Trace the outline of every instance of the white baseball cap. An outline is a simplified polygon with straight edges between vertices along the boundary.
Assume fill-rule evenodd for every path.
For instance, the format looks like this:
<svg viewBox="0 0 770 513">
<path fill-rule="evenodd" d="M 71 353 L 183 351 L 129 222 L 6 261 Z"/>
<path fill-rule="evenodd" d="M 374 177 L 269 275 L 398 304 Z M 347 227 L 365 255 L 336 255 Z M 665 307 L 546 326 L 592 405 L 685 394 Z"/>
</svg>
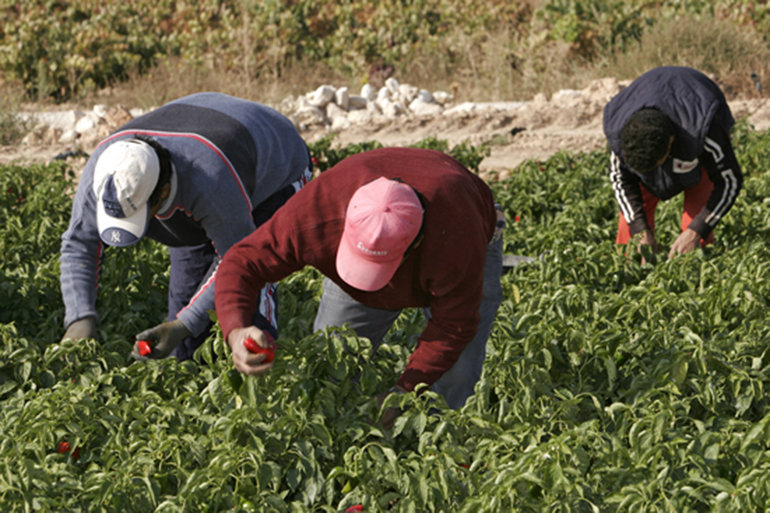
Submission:
<svg viewBox="0 0 770 513">
<path fill-rule="evenodd" d="M 145 235 L 149 222 L 149 199 L 158 182 L 160 173 L 160 163 L 156 151 L 148 144 L 138 139 L 127 139 L 112 143 L 99 157 L 95 166 L 93 188 L 97 202 L 97 224 L 100 237 L 105 244 L 121 247 L 128 246 L 137 242 Z"/>
</svg>

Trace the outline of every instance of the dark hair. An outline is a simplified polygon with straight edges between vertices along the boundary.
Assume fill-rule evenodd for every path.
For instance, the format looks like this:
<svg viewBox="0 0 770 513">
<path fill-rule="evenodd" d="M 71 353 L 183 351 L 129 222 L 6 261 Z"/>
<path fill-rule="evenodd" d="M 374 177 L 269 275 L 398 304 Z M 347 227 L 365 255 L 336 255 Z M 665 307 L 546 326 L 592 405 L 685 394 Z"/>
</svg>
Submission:
<svg viewBox="0 0 770 513">
<path fill-rule="evenodd" d="M 150 137 L 139 135 L 134 138 L 141 141 L 152 147 L 155 151 L 158 157 L 160 164 L 160 171 L 158 181 L 149 199 L 150 206 L 155 206 L 160 200 L 163 187 L 170 182 L 172 174 L 172 167 L 170 153 L 156 140 Z"/>
<path fill-rule="evenodd" d="M 651 171 L 662 158 L 668 153 L 671 138 L 674 134 L 672 123 L 666 115 L 656 109 L 646 108 L 635 112 L 624 124 L 620 133 L 622 157 L 625 163 L 635 171 L 643 173 Z"/>
</svg>

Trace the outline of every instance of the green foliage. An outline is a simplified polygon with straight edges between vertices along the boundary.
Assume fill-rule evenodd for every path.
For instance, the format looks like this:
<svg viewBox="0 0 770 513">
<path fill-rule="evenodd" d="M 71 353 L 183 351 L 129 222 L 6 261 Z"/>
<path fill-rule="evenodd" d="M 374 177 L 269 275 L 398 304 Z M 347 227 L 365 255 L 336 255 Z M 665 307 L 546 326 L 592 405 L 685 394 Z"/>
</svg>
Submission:
<svg viewBox="0 0 770 513">
<path fill-rule="evenodd" d="M 390 74 L 407 69 L 418 56 L 441 55 L 444 67 L 453 68 L 467 56 L 471 45 L 482 45 L 489 34 L 503 32 L 510 35 L 509 61 L 526 60 L 544 39 L 568 42 L 574 55 L 589 59 L 624 51 L 657 21 L 677 19 L 682 16 L 727 19 L 742 27 L 751 27 L 767 38 L 770 33 L 770 10 L 764 2 L 745 0 L 651 2 L 647 0 L 548 0 L 533 7 L 532 2 L 496 0 L 473 1 L 417 0 L 413 1 L 299 0 L 289 2 L 244 0 L 207 0 L 196 2 L 133 0 L 129 2 L 82 0 L 29 0 L 22 2 L 7 0 L 0 4 L 0 70 L 22 82 L 30 97 L 63 99 L 122 80 L 131 72 L 143 73 L 166 56 L 177 56 L 194 65 L 227 70 L 241 69 L 249 76 L 264 74 L 280 77 L 284 69 L 305 61 L 322 62 L 351 79 L 381 81 Z"/>
<path fill-rule="evenodd" d="M 756 133 L 743 121 L 733 133 L 746 181 L 738 203 L 718 226 L 715 245 L 678 258 L 642 265 L 634 246 L 616 247 L 617 208 L 606 171 L 607 153 L 559 154 L 544 162 L 528 161 L 491 188 L 510 220 L 505 235 L 506 251 L 540 258 L 512 269 L 503 279 L 505 297 L 492 332 L 482 378 L 466 407 L 453 412 L 434 394 L 390 396 L 384 406 L 399 406 L 405 412 L 388 432 L 367 422 L 378 414 L 368 397 L 389 387 L 402 370 L 424 324 L 420 310 L 405 311 L 375 357 L 368 341 L 345 331 L 311 333 L 323 277 L 309 268 L 280 283 L 280 345 L 273 373 L 256 379 L 235 372 L 219 330 L 189 361 L 131 362 L 128 335 L 158 320 L 165 306 L 167 255 L 155 244 L 112 252 L 105 263 L 100 300 L 102 342 L 57 342 L 62 332 L 56 261 L 59 235 L 66 226 L 70 202 L 50 202 L 70 188 L 64 166 L 2 167 L 0 214 L 0 247 L 4 256 L 0 292 L 0 498 L 4 510 L 247 511 L 340 511 L 359 503 L 368 511 L 762 511 L 770 501 L 767 446 L 770 439 L 770 362 L 766 316 L 770 294 L 770 251 L 765 243 L 770 231 L 770 176 L 763 168 L 770 154 L 770 135 Z M 660 203 L 657 236 L 664 247 L 678 235 L 681 200 Z M 361 151 L 362 147 L 331 150 L 330 139 L 313 148 L 322 163 Z M 447 143 L 433 138 L 418 145 L 447 151 Z M 62 440 L 71 444 L 69 453 L 56 450 Z M 476 160 L 484 149 L 464 147 Z"/>
</svg>

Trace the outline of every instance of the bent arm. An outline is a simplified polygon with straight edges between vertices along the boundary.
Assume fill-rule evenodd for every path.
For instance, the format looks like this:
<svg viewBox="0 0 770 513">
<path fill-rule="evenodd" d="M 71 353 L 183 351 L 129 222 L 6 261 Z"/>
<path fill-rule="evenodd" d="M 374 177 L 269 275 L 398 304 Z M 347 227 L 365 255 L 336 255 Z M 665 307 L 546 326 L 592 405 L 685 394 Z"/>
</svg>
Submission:
<svg viewBox="0 0 770 513">
<path fill-rule="evenodd" d="M 611 152 L 610 159 L 610 178 L 614 194 L 620 210 L 629 227 L 632 236 L 644 231 L 650 229 L 644 210 L 639 178 L 626 168 L 618 156 L 613 152 Z"/>
<path fill-rule="evenodd" d="M 64 326 L 67 327 L 76 321 L 88 317 L 98 318 L 95 306 L 103 252 L 103 245 L 99 237 L 96 223 L 95 198 L 90 188 L 91 181 L 86 179 L 86 171 L 75 195 L 69 227 L 62 236 L 60 260 L 60 285 L 65 308 Z"/>
<path fill-rule="evenodd" d="M 713 190 L 706 204 L 698 215 L 693 219 L 688 228 L 698 233 L 701 238 L 706 238 L 718 223 L 732 207 L 736 201 L 743 182 L 743 175 L 734 153 L 730 138 L 728 129 L 720 125 L 712 124 L 705 142 L 704 150 L 700 158 L 706 168 L 708 175 L 714 186 Z"/>
</svg>

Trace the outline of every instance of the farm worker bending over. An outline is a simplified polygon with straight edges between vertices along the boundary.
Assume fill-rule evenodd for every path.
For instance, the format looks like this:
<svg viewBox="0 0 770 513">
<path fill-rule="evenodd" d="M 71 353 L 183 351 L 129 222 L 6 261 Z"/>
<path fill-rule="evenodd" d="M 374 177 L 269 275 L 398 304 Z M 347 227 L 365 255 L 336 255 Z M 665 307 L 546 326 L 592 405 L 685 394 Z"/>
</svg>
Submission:
<svg viewBox="0 0 770 513">
<path fill-rule="evenodd" d="M 235 244 L 263 223 L 311 177 L 309 151 L 290 120 L 266 106 L 217 93 L 201 93 L 175 100 L 124 125 L 99 145 L 86 164 L 74 200 L 70 226 L 61 238 L 61 287 L 66 310 L 64 339 L 97 338 L 95 300 L 104 245 L 126 247 L 147 236 L 169 247 L 171 265 L 168 298 L 168 321 L 138 334 L 137 338 L 156 342 L 149 358 L 162 358 L 171 355 L 187 360 L 205 339 L 211 325 L 208 311 L 214 308 L 214 288 L 219 260 Z M 273 284 L 263 283 L 257 294 L 260 301 L 247 316 L 259 327 L 277 337 Z M 142 359 L 135 346 L 133 357 Z"/>
<path fill-rule="evenodd" d="M 717 85 L 703 74 L 693 69 L 681 67 L 660 67 L 645 73 L 617 95 L 605 106 L 603 124 L 611 152 L 610 177 L 621 214 L 616 242 L 625 245 L 633 235 L 643 232 L 640 244 L 649 244 L 654 252 L 658 252 L 658 244 L 654 234 L 654 215 L 658 200 L 666 200 L 684 191 L 684 211 L 682 217 L 682 232 L 670 247 L 669 258 L 713 242 L 713 229 L 734 204 L 742 185 L 742 172 L 736 160 L 730 140 L 730 130 L 734 120 L 723 94 Z"/>
<path fill-rule="evenodd" d="M 232 248 L 220 265 L 216 295 L 217 312 L 223 333 L 233 352 L 234 366 L 241 372 L 258 376 L 270 370 L 272 363 L 263 364 L 264 356 L 250 354 L 243 346 L 247 336 L 267 345 L 261 329 L 250 321 L 259 291 L 269 282 L 278 281 L 310 264 L 325 275 L 324 291 L 314 326 L 316 330 L 349 323 L 359 336 L 369 338 L 376 348 L 403 308 L 424 307 L 429 320 L 404 371 L 391 391 L 404 393 L 425 382 L 444 397 L 451 408 L 460 408 L 472 393 L 482 371 L 487 339 L 502 296 L 501 284 L 503 216 L 499 224 L 490 187 L 454 159 L 438 151 L 402 148 L 386 148 L 351 156 L 313 180 L 260 228 Z"/>
</svg>

